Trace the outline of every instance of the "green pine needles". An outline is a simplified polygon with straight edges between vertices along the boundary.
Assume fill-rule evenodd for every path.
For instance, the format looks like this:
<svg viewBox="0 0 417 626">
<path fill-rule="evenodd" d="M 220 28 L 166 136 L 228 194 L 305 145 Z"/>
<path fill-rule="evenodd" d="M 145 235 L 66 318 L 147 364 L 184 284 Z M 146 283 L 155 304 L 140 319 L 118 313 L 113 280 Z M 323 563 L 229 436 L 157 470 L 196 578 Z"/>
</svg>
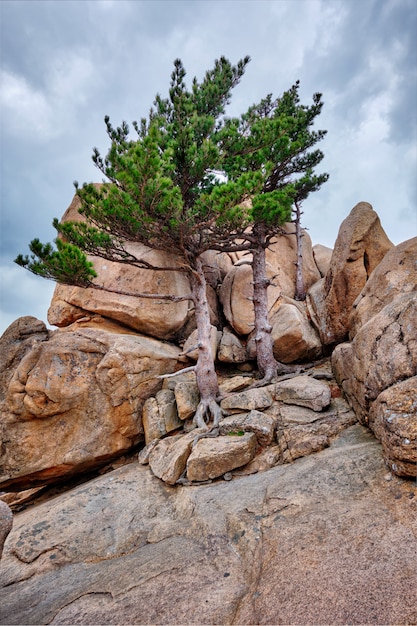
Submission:
<svg viewBox="0 0 417 626">
<path fill-rule="evenodd" d="M 250 60 L 248 56 L 233 65 L 224 57 L 218 58 L 200 83 L 195 77 L 189 89 L 185 83 L 186 72 L 180 59 L 175 60 L 167 98 L 157 95 L 148 116 L 133 124 L 133 137 L 126 121 L 115 129 L 106 115 L 105 121 L 110 147 L 104 158 L 95 147 L 92 159 L 104 178 L 103 185 L 74 183 L 80 203 L 81 220 L 62 223 L 56 218 L 53 223 L 58 235 L 54 245 L 41 243 L 36 239 L 30 243 L 31 256 L 17 256 L 16 263 L 35 274 L 62 283 L 84 287 L 105 288 L 94 283 L 96 273 L 87 255 L 158 270 L 127 249 L 126 243 L 139 242 L 151 248 L 175 252 L 181 260 L 180 266 L 164 269 L 188 272 L 196 314 L 200 348 L 197 375 L 205 352 L 205 368 L 214 369 L 210 363 L 208 307 L 205 294 L 205 281 L 200 255 L 210 249 L 227 252 L 244 250 L 252 252 L 254 261 L 254 287 L 259 286 L 255 300 L 255 326 L 268 329 L 265 314 L 257 315 L 257 300 L 266 300 L 267 279 L 263 274 L 262 257 L 272 237 L 280 233 L 283 223 L 290 220 L 294 204 L 302 201 L 326 181 L 329 175 L 314 173 L 324 154 L 314 146 L 324 137 L 326 131 L 313 129 L 313 125 L 322 108 L 321 94 L 315 94 L 311 105 L 300 104 L 298 81 L 278 99 L 268 95 L 237 118 L 226 117 L 226 110 L 234 88 L 240 81 Z M 203 390 L 203 374 L 199 385 L 201 395 L 210 400 L 197 413 L 201 417 L 209 405 L 212 416 L 218 388 L 213 376 L 208 376 L 210 390 Z M 263 331 L 257 334 L 258 349 L 262 343 Z"/>
</svg>

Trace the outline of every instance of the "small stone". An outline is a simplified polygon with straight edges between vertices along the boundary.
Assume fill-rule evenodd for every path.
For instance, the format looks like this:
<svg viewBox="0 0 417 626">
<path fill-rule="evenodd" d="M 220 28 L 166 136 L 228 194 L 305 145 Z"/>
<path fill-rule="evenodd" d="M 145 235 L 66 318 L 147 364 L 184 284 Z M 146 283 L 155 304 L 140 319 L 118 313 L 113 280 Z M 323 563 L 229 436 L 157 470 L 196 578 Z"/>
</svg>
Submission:
<svg viewBox="0 0 417 626">
<path fill-rule="evenodd" d="M 329 406 L 331 399 L 331 391 L 329 385 L 325 383 L 307 376 L 296 376 L 290 379 L 276 383 L 274 393 L 274 398 L 288 404 L 292 404 L 313 409 L 315 411 L 321 411 Z"/>
<path fill-rule="evenodd" d="M 221 408 L 224 409 L 233 411 L 240 410 L 247 410 L 268 408 L 273 402 L 271 394 L 268 387 L 261 388 L 256 388 L 231 395 L 225 398 L 221 402 Z"/>
<path fill-rule="evenodd" d="M 246 433 L 241 436 L 219 436 L 215 438 L 205 438 L 198 441 L 187 461 L 187 478 L 191 481 L 203 481 L 219 477 L 231 471 L 248 463 L 255 456 L 257 445 L 256 438 L 253 433 Z"/>
</svg>

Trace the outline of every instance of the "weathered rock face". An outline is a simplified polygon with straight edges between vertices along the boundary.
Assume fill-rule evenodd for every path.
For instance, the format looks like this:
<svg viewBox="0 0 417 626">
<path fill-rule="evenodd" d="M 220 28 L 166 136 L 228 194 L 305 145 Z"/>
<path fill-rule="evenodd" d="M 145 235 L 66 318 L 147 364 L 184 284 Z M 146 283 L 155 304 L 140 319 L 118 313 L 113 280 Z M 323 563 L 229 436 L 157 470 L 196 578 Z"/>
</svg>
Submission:
<svg viewBox="0 0 417 626">
<path fill-rule="evenodd" d="M 0 499 L 0 558 L 1 560 L 4 544 L 6 539 L 12 527 L 13 523 L 13 515 L 11 510 L 7 504 Z"/>
<path fill-rule="evenodd" d="M 40 343 L 49 339 L 49 332 L 43 322 L 32 316 L 20 317 L 12 323 L 0 338 L 0 398 L 4 398 L 11 379 L 16 368 L 27 352 Z"/>
<path fill-rule="evenodd" d="M 251 299 L 253 297 L 252 272 L 249 262 L 251 257 L 248 255 L 234 265 L 223 281 L 220 291 L 220 300 L 223 306 L 224 315 L 232 328 L 240 335 L 247 335 L 252 332 L 254 325 L 254 314 Z M 295 226 L 291 224 L 285 224 L 285 230 L 287 234 L 274 240 L 266 251 L 267 275 L 273 284 L 268 288 L 268 304 L 270 311 L 283 295 L 293 299 L 295 292 L 295 264 L 297 257 L 296 249 Z M 320 278 L 320 273 L 314 260 L 310 236 L 303 230 L 303 272 L 306 290 Z"/>
<path fill-rule="evenodd" d="M 404 438 L 402 452 L 398 453 L 398 437 L 393 447 L 389 445 L 396 438 L 391 435 L 397 423 L 396 413 L 398 406 L 403 405 L 401 388 L 396 384 L 409 379 L 414 381 L 417 374 L 417 292 L 403 294 L 386 306 L 366 323 L 356 334 L 352 342 L 338 345 L 332 354 L 332 365 L 337 379 L 360 421 L 364 424 L 369 425 L 384 442 L 384 453 L 392 470 L 403 475 L 416 476 L 416 465 L 410 462 L 409 445 L 406 440 L 412 441 L 415 436 L 415 423 L 417 415 L 417 387 L 412 383 L 404 383 L 409 391 L 408 401 L 404 405 L 410 410 L 400 411 L 399 418 L 400 430 Z M 388 431 L 382 436 L 382 428 L 384 424 Z M 387 390 L 394 386 L 392 392 Z M 400 393 L 396 400 L 396 392 Z"/>
<path fill-rule="evenodd" d="M 171 487 L 155 478 L 147 468 L 134 462 L 16 515 L 14 526 L 6 541 L 0 571 L 0 624 L 415 624 L 417 620 L 415 591 L 417 550 L 416 537 L 417 485 L 386 474 L 379 445 L 366 429 L 358 425 L 346 430 L 328 449 L 304 459 L 260 473 L 206 485 Z"/>
<path fill-rule="evenodd" d="M 2 436 L 0 488 L 20 490 L 38 484 L 44 484 L 98 465 L 130 448 L 144 438 L 141 416 L 143 402 L 161 387 L 158 375 L 176 370 L 179 348 L 144 336 L 111 332 L 86 327 L 79 324 L 71 329 L 55 332 L 48 341 L 34 343 L 15 370 L 2 402 L 0 427 Z"/>
<path fill-rule="evenodd" d="M 369 203 L 361 202 L 354 207 L 349 216 L 345 219 L 340 228 L 333 252 L 330 265 L 325 277 L 308 292 L 308 301 L 311 317 L 320 334 L 323 345 L 330 345 L 346 340 L 349 329 L 349 317 L 352 306 L 373 270 L 381 261 L 387 252 L 393 247 L 382 227 L 378 216 Z"/>
<path fill-rule="evenodd" d="M 322 345 L 318 333 L 309 321 L 304 303 L 293 301 L 284 301 L 276 311 L 271 314 L 270 321 L 272 328 L 273 349 L 275 358 L 282 363 L 291 363 L 300 361 L 317 359 L 322 353 Z"/>
<path fill-rule="evenodd" d="M 401 476 L 416 476 L 417 458 L 417 375 L 393 385 L 381 393 L 373 404 L 370 411 L 369 420 L 372 429 L 382 444 L 386 461 L 389 467 L 397 474 Z"/>
<path fill-rule="evenodd" d="M 314 259 L 321 276 L 324 277 L 329 269 L 333 252 L 333 249 L 326 246 L 320 244 L 316 244 L 312 248 Z"/>
<path fill-rule="evenodd" d="M 374 270 L 353 305 L 349 320 L 350 338 L 354 337 L 361 327 L 366 323 L 385 306 L 403 294 L 417 292 L 417 236 L 400 244 L 389 251 Z"/>
<path fill-rule="evenodd" d="M 245 465 L 253 459 L 256 453 L 257 444 L 255 434 L 248 432 L 241 435 L 220 436 L 215 438 L 205 439 L 200 439 L 195 446 L 187 460 L 186 471 L 188 480 L 193 481 L 204 481 L 216 478 L 222 476 L 235 469 Z"/>
<path fill-rule="evenodd" d="M 189 301 L 173 302 L 112 293 L 111 289 L 134 293 L 147 293 L 182 296 L 190 293 L 190 285 L 186 275 L 179 271 L 157 271 L 136 268 L 125 264 L 107 261 L 96 257 L 91 257 L 98 276 L 96 280 L 97 284 L 104 285 L 109 291 L 82 288 L 57 285 L 48 314 L 49 324 L 57 326 L 66 326 L 83 317 L 88 313 L 99 314 L 122 323 L 139 332 L 161 339 L 172 339 L 184 326 L 190 317 L 190 305 Z M 167 268 L 178 267 L 179 260 L 169 251 L 156 251 L 137 243 L 128 246 L 130 252 L 152 265 Z M 84 219 L 78 212 L 80 205 L 79 199 L 76 195 L 61 221 L 80 221 Z"/>
</svg>

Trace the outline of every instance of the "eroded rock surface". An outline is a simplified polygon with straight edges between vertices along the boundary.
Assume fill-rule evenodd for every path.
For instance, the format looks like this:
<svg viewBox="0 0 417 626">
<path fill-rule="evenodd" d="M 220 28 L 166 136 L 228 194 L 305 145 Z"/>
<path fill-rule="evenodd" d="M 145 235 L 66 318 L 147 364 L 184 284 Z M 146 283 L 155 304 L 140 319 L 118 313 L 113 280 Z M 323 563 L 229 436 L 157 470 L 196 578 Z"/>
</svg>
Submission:
<svg viewBox="0 0 417 626">
<path fill-rule="evenodd" d="M 417 388 L 414 382 L 417 374 L 417 291 L 399 296 L 369 320 L 356 334 L 352 342 L 338 345 L 332 354 L 332 363 L 336 378 L 360 421 L 372 428 L 383 443 L 383 449 L 387 462 L 392 470 L 401 475 L 416 476 L 416 463 L 411 462 L 413 458 L 409 442 L 415 439 L 417 415 Z M 399 448 L 400 439 L 395 434 L 396 423 L 402 434 L 402 452 Z M 404 389 L 408 390 L 404 404 Z"/>
<path fill-rule="evenodd" d="M 349 321 L 350 338 L 352 339 L 360 329 L 364 325 L 385 306 L 404 294 L 415 292 L 417 298 L 417 237 L 402 243 L 388 251 L 384 257 L 374 270 L 353 305 Z"/>
<path fill-rule="evenodd" d="M 14 526 L 6 541 L 0 573 L 0 624 L 390 624 L 416 624 L 417 496 L 415 483 L 394 477 L 388 481 L 378 442 L 359 424 L 345 431 L 328 449 L 294 463 L 229 481 L 219 480 L 209 485 L 170 487 L 154 477 L 146 466 L 129 464 L 46 502 L 16 514 Z"/>
<path fill-rule="evenodd" d="M 12 527 L 13 523 L 13 514 L 9 506 L 4 502 L 0 499 L 0 558 L 1 560 L 4 544 L 6 539 Z"/>
<path fill-rule="evenodd" d="M 69 325 L 88 314 L 99 314 L 121 323 L 139 332 L 160 339 L 171 339 L 181 331 L 191 315 L 191 309 L 189 301 L 174 302 L 158 299 L 141 298 L 134 295 L 124 295 L 110 290 L 122 291 L 128 294 L 143 293 L 183 296 L 190 293 L 190 286 L 186 273 L 179 271 L 156 271 L 148 269 L 142 269 L 121 263 L 113 262 L 96 257 L 91 257 L 98 276 L 96 280 L 97 284 L 102 285 L 109 290 L 88 289 L 57 284 L 48 313 L 49 324 L 61 327 Z M 169 251 L 153 250 L 139 243 L 130 243 L 127 247 L 130 252 L 153 266 L 170 268 L 179 266 L 178 258 Z M 81 202 L 76 194 L 61 221 L 82 221 L 86 219 L 78 212 Z"/>
<path fill-rule="evenodd" d="M 1 459 L 0 488 L 19 490 L 46 483 L 96 466 L 132 447 L 144 438 L 141 417 L 143 403 L 160 388 L 162 383 L 157 376 L 176 370 L 180 348 L 143 336 L 132 334 L 122 334 L 75 325 L 74 329 L 55 332 L 48 341 L 35 342 L 27 352 L 14 372 L 1 405 Z"/>
<path fill-rule="evenodd" d="M 345 340 L 349 330 L 349 318 L 352 306 L 372 272 L 393 246 L 382 227 L 378 216 L 369 203 L 361 202 L 354 207 L 349 215 L 342 223 L 335 244 L 329 268 L 324 278 L 317 282 L 308 293 L 308 301 L 311 317 L 319 332 L 323 345 L 331 345 Z"/>
</svg>

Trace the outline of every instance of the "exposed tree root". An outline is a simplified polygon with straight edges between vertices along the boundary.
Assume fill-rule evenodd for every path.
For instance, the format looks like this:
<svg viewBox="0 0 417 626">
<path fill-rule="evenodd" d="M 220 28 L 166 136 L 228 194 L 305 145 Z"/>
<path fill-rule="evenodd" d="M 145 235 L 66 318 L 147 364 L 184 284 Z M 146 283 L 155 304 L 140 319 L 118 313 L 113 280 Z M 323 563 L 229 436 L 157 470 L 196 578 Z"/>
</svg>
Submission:
<svg viewBox="0 0 417 626">
<path fill-rule="evenodd" d="M 212 421 L 210 430 L 217 427 L 221 418 L 223 417 L 223 412 L 221 408 L 215 399 L 208 400 L 201 400 L 197 408 L 196 412 L 194 416 L 194 422 L 197 427 L 207 430 L 209 429 L 208 424 Z"/>
<path fill-rule="evenodd" d="M 288 379 L 301 374 L 306 371 L 322 364 L 328 361 L 328 358 L 324 358 L 317 361 L 293 365 L 288 365 L 278 362 L 277 361 L 276 367 L 270 368 L 268 370 L 261 379 L 252 383 L 247 389 L 252 389 L 261 387 Z"/>
</svg>

